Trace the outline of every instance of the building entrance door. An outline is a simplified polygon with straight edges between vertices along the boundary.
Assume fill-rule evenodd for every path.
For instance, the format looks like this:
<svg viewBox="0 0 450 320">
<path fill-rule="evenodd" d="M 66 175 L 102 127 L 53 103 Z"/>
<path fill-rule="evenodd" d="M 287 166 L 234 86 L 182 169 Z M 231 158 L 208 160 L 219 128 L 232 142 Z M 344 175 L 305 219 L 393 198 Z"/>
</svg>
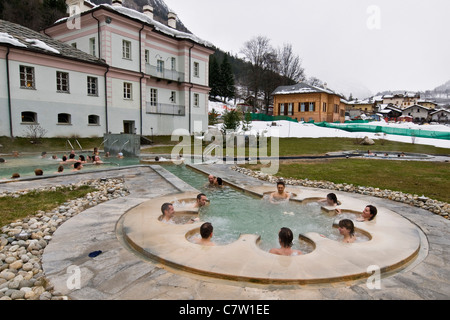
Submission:
<svg viewBox="0 0 450 320">
<path fill-rule="evenodd" d="M 135 134 L 135 121 L 123 121 L 124 130 L 123 133 L 128 134 Z"/>
</svg>

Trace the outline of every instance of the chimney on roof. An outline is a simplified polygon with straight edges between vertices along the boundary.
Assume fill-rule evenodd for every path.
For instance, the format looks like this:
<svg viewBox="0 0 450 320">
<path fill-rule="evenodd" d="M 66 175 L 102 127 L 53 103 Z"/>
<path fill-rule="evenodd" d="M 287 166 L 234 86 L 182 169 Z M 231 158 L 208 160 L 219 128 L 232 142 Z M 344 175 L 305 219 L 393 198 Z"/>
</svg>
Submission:
<svg viewBox="0 0 450 320">
<path fill-rule="evenodd" d="M 323 85 L 324 89 L 327 89 L 327 84 L 326 81 Z"/>
<path fill-rule="evenodd" d="M 153 19 L 154 17 L 153 10 L 155 9 L 150 5 L 144 5 L 143 8 L 143 13 L 147 15 L 150 19 Z"/>
<path fill-rule="evenodd" d="M 174 29 L 176 29 L 176 25 L 177 15 L 173 12 L 169 12 L 168 15 L 168 26 Z"/>
<path fill-rule="evenodd" d="M 112 6 L 122 6 L 122 0 L 113 0 L 112 2 Z"/>
<path fill-rule="evenodd" d="M 76 15 L 81 13 L 81 11 L 84 0 L 67 0 L 65 1 L 69 12 L 69 16 L 72 17 Z"/>
</svg>

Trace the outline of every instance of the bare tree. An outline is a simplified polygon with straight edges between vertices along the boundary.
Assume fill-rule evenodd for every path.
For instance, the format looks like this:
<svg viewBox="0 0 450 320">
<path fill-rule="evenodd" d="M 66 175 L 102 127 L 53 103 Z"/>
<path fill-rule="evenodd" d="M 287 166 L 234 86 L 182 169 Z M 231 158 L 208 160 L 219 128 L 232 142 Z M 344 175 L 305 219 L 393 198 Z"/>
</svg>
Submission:
<svg viewBox="0 0 450 320">
<path fill-rule="evenodd" d="M 307 79 L 306 83 L 312 86 L 321 87 L 325 86 L 324 85 L 323 81 L 322 81 L 319 79 L 315 77 L 309 77 L 311 78 Z"/>
<path fill-rule="evenodd" d="M 301 67 L 302 62 L 298 54 L 295 54 L 293 51 L 292 44 L 285 43 L 283 47 L 278 49 L 279 71 L 280 75 L 288 81 L 292 81 L 295 83 L 297 83 L 305 80 L 304 68 Z M 285 83 L 288 85 L 290 83 Z"/>
<path fill-rule="evenodd" d="M 254 93 L 255 97 L 253 107 L 256 108 L 256 103 L 261 87 L 262 83 L 263 75 L 265 71 L 268 67 L 273 65 L 273 58 L 276 54 L 275 50 L 270 43 L 270 39 L 264 36 L 257 36 L 248 41 L 244 43 L 244 47 L 241 49 L 241 53 L 245 56 L 245 60 L 249 62 L 249 66 L 248 75 L 249 85 Z"/>
</svg>

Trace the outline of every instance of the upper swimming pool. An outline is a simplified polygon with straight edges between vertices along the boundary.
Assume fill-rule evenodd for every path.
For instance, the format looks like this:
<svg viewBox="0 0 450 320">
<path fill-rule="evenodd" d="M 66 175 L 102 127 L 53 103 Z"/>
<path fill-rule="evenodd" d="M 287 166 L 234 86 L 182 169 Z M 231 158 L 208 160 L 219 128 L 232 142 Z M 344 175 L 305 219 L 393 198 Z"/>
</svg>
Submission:
<svg viewBox="0 0 450 320">
<path fill-rule="evenodd" d="M 21 178 L 30 178 L 35 176 L 34 169 L 42 169 L 45 177 L 46 176 L 57 174 L 57 170 L 62 161 L 63 154 L 55 154 L 58 159 L 52 159 L 52 154 L 47 154 L 46 158 L 42 158 L 41 155 L 33 154 L 35 155 L 25 155 L 17 157 L 7 156 L 1 156 L 7 162 L 0 163 L 0 179 L 10 179 L 14 173 L 18 173 Z M 87 163 L 83 164 L 82 172 L 88 171 L 134 165 L 139 164 L 139 158 L 127 158 L 119 159 L 115 157 L 106 158 L 102 157 L 104 164 L 98 165 Z M 64 169 L 63 174 L 72 172 L 74 162 L 68 162 L 63 164 Z M 86 157 L 91 152 L 87 152 L 82 154 Z M 76 157 L 78 159 L 78 153 Z"/>
</svg>

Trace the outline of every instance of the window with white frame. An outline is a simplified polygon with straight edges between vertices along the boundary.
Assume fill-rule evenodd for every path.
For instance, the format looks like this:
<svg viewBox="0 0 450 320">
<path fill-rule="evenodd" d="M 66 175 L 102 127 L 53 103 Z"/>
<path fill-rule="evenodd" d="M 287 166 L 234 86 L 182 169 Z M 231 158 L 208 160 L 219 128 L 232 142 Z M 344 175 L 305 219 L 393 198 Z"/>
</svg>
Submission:
<svg viewBox="0 0 450 320">
<path fill-rule="evenodd" d="M 69 93 L 69 74 L 70 73 L 57 71 L 56 73 L 57 83 L 57 92 L 64 93 Z"/>
<path fill-rule="evenodd" d="M 87 78 L 87 92 L 89 96 L 98 96 L 98 78 L 89 76 Z"/>
<path fill-rule="evenodd" d="M 194 77 L 199 77 L 200 75 L 200 64 L 198 62 L 194 62 Z"/>
<path fill-rule="evenodd" d="M 171 70 L 176 70 L 176 59 L 177 58 L 173 57 L 171 59 Z"/>
<path fill-rule="evenodd" d="M 148 64 L 150 63 L 150 52 L 149 50 L 145 50 L 145 63 Z"/>
<path fill-rule="evenodd" d="M 306 111 L 306 107 L 304 106 L 307 104 L 303 103 L 300 103 L 299 110 L 301 112 L 305 112 Z"/>
<path fill-rule="evenodd" d="M 200 97 L 198 93 L 194 93 L 194 107 L 200 107 Z"/>
<path fill-rule="evenodd" d="M 131 100 L 132 98 L 132 83 L 124 82 L 123 85 L 123 98 L 127 100 Z"/>
<path fill-rule="evenodd" d="M 20 87 L 24 89 L 35 89 L 35 84 L 34 67 L 22 66 L 21 64 L 20 69 Z"/>
<path fill-rule="evenodd" d="M 164 61 L 162 60 L 157 60 L 157 72 L 159 73 L 163 73 L 164 71 Z"/>
<path fill-rule="evenodd" d="M 288 103 L 288 115 L 293 115 L 293 103 Z"/>
<path fill-rule="evenodd" d="M 315 102 L 310 102 L 309 105 L 309 112 L 314 112 L 315 110 Z"/>
<path fill-rule="evenodd" d="M 158 100 L 158 94 L 157 89 L 151 88 L 150 91 L 150 105 L 153 106 L 157 106 Z"/>
<path fill-rule="evenodd" d="M 94 56 L 96 56 L 96 39 L 94 38 L 90 38 L 89 41 L 89 53 Z"/>
<path fill-rule="evenodd" d="M 122 55 L 123 59 L 127 59 L 131 60 L 131 42 L 126 40 L 123 40 L 122 43 Z"/>
</svg>

